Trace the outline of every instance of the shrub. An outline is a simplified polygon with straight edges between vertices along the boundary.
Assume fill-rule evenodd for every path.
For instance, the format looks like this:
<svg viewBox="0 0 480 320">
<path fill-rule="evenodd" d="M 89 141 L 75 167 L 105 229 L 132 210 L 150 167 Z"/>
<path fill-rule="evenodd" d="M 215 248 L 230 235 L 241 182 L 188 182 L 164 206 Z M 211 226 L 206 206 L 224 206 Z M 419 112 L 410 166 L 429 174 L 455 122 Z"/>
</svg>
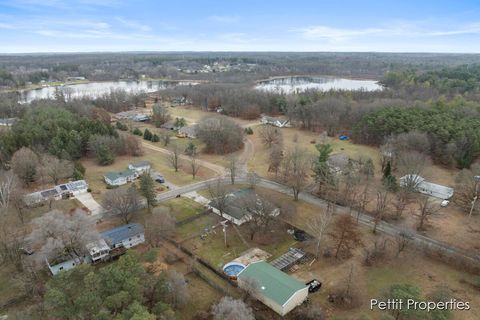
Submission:
<svg viewBox="0 0 480 320">
<path fill-rule="evenodd" d="M 153 134 L 152 138 L 151 139 L 152 142 L 159 142 L 160 140 L 159 136 L 157 134 Z"/>
<path fill-rule="evenodd" d="M 132 133 L 135 135 L 141 136 L 143 135 L 142 131 L 138 128 L 135 128 Z"/>
</svg>

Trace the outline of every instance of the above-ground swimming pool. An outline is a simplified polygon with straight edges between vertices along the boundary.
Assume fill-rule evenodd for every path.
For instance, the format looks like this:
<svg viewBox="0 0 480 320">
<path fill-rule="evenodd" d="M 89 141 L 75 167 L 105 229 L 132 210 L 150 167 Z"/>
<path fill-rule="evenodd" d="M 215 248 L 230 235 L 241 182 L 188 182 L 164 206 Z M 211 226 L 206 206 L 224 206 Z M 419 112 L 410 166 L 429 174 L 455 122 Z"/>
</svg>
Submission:
<svg viewBox="0 0 480 320">
<path fill-rule="evenodd" d="M 227 275 L 232 278 L 236 278 L 239 273 L 244 269 L 246 268 L 246 266 L 238 262 L 232 262 L 225 264 L 223 268 L 223 272 Z"/>
</svg>

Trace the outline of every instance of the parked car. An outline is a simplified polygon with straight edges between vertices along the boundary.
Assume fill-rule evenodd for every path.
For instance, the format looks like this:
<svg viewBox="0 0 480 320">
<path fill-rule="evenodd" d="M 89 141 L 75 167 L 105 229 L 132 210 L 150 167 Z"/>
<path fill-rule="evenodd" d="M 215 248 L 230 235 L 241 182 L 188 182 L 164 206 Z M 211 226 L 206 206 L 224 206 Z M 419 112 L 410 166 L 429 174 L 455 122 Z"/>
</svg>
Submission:
<svg viewBox="0 0 480 320">
<path fill-rule="evenodd" d="M 305 231 L 301 230 L 295 230 L 293 234 L 293 238 L 298 241 L 302 242 L 306 240 L 307 237 Z"/>
<path fill-rule="evenodd" d="M 165 178 L 163 176 L 159 175 L 155 175 L 154 180 L 159 183 L 165 183 Z"/>
<path fill-rule="evenodd" d="M 35 253 L 35 251 L 28 247 L 21 247 L 20 250 L 23 254 L 27 255 L 31 255 Z"/>
<path fill-rule="evenodd" d="M 440 207 L 447 207 L 449 203 L 449 200 L 443 200 L 440 205 L 442 206 Z"/>
<path fill-rule="evenodd" d="M 314 279 L 310 281 L 305 284 L 309 287 L 308 288 L 309 293 L 312 293 L 317 291 L 321 288 L 322 284 L 321 282 L 316 279 Z"/>
</svg>

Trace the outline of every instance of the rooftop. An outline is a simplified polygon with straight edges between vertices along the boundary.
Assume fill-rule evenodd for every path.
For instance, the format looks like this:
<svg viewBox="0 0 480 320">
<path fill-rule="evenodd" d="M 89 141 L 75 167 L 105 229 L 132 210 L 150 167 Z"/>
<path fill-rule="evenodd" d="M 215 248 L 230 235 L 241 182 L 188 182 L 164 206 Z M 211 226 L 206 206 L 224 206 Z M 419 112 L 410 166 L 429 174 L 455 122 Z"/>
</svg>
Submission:
<svg viewBox="0 0 480 320">
<path fill-rule="evenodd" d="M 141 167 L 151 166 L 151 163 L 149 161 L 145 160 L 140 160 L 142 161 L 138 161 L 134 163 L 131 163 L 130 166 L 137 168 L 143 168 Z"/>
<path fill-rule="evenodd" d="M 116 172 L 109 172 L 105 173 L 105 177 L 112 181 L 114 181 L 120 178 L 125 177 L 130 177 L 135 175 L 135 173 L 133 170 L 127 169 L 127 170 Z"/>
<path fill-rule="evenodd" d="M 244 270 L 239 273 L 238 278 L 242 279 L 246 279 L 250 278 L 256 280 L 258 287 L 258 293 L 269 298 L 278 304 L 283 306 L 296 292 L 306 287 L 306 285 L 296 279 L 281 271 L 265 261 L 250 263 Z"/>
<path fill-rule="evenodd" d="M 114 244 L 119 243 L 126 239 L 142 234 L 144 231 L 143 226 L 137 223 L 132 223 L 130 224 L 124 225 L 113 229 L 102 232 L 101 235 L 108 243 Z"/>
</svg>

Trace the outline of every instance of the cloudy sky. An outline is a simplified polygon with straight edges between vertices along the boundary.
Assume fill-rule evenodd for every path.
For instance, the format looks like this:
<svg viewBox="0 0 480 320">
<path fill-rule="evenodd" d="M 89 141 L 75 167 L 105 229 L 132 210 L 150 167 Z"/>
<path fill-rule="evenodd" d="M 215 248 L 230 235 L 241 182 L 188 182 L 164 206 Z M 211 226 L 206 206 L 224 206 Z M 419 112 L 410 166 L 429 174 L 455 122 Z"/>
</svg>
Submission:
<svg viewBox="0 0 480 320">
<path fill-rule="evenodd" d="M 134 1 L 120 0 L 0 0 L 0 53 L 34 52 L 153 51 L 371 51 L 394 52 L 463 52 L 480 53 L 480 0 L 466 1 L 419 0 L 391 1 L 292 0 L 288 1 L 233 0 L 211 1 L 193 0 L 189 1 L 175 0 L 138 0 Z"/>
</svg>

